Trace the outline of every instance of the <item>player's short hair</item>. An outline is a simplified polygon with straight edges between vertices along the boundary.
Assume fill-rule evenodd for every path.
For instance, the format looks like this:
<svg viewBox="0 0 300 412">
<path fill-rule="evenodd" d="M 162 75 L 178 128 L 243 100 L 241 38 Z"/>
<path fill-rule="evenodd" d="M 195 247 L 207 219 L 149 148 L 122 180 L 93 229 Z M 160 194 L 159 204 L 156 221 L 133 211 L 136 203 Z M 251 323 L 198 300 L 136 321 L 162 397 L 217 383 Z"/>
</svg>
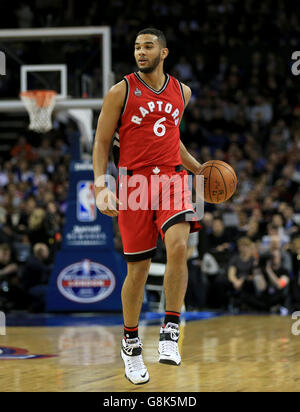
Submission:
<svg viewBox="0 0 300 412">
<path fill-rule="evenodd" d="M 167 43 L 166 38 L 163 32 L 157 29 L 153 28 L 147 28 L 145 29 L 144 29 L 139 32 L 138 33 L 136 37 L 137 37 L 140 35 L 147 34 L 151 34 L 156 36 L 157 37 L 160 44 L 163 48 L 167 47 Z"/>
</svg>

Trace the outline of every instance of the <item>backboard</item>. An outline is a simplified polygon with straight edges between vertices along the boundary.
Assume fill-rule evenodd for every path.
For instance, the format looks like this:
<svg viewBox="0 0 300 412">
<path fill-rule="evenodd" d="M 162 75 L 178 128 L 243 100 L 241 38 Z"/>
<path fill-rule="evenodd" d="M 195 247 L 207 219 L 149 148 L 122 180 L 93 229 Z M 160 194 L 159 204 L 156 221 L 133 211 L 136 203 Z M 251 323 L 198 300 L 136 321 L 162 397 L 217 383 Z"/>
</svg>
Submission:
<svg viewBox="0 0 300 412">
<path fill-rule="evenodd" d="M 31 89 L 53 89 L 59 94 L 55 110 L 81 109 L 86 108 L 100 110 L 105 95 L 114 81 L 111 70 L 111 32 L 108 26 L 92 26 L 86 27 L 36 28 L 32 29 L 10 29 L 0 30 L 0 49 L 6 56 L 6 75 L 0 77 L 0 112 L 19 111 L 26 111 L 19 97 L 19 92 Z"/>
</svg>

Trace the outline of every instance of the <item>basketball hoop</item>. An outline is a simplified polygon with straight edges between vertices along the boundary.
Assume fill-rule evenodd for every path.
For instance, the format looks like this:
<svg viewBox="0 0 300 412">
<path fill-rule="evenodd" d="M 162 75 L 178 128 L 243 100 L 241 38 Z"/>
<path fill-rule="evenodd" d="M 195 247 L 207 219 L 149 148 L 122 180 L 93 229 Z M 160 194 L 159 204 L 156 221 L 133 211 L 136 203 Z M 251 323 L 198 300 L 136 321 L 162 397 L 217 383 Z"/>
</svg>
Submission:
<svg viewBox="0 0 300 412">
<path fill-rule="evenodd" d="M 54 107 L 57 93 L 52 90 L 28 90 L 19 94 L 29 114 L 30 122 L 29 129 L 40 133 L 45 133 L 52 129 L 51 115 Z"/>
</svg>

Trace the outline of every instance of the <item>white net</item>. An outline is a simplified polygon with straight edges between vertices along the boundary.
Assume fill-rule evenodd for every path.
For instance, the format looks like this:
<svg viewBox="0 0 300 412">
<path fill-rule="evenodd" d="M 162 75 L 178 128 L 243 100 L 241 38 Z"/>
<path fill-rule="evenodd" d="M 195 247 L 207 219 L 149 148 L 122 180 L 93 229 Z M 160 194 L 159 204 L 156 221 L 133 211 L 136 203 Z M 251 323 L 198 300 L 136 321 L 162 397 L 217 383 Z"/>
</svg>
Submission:
<svg viewBox="0 0 300 412">
<path fill-rule="evenodd" d="M 20 96 L 29 114 L 30 122 L 29 129 L 35 131 L 39 133 L 45 133 L 52 129 L 51 115 L 55 105 L 56 98 L 57 92 L 50 90 L 36 90 L 32 91 L 28 91 L 20 93 Z"/>
</svg>

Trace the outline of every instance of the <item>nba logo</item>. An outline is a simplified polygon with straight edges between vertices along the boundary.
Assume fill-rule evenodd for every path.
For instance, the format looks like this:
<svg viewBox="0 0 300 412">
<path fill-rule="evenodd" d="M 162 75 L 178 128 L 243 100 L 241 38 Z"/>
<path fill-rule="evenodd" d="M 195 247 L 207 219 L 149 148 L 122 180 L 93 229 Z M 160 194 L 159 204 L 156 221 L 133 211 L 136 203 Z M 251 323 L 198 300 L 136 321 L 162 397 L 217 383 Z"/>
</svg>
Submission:
<svg viewBox="0 0 300 412">
<path fill-rule="evenodd" d="M 77 186 L 77 219 L 81 222 L 91 222 L 96 220 L 96 207 L 93 182 L 91 181 L 80 181 Z"/>
<path fill-rule="evenodd" d="M 137 87 L 134 93 L 136 95 L 134 96 L 140 97 L 142 94 L 141 89 L 140 91 Z"/>
</svg>

